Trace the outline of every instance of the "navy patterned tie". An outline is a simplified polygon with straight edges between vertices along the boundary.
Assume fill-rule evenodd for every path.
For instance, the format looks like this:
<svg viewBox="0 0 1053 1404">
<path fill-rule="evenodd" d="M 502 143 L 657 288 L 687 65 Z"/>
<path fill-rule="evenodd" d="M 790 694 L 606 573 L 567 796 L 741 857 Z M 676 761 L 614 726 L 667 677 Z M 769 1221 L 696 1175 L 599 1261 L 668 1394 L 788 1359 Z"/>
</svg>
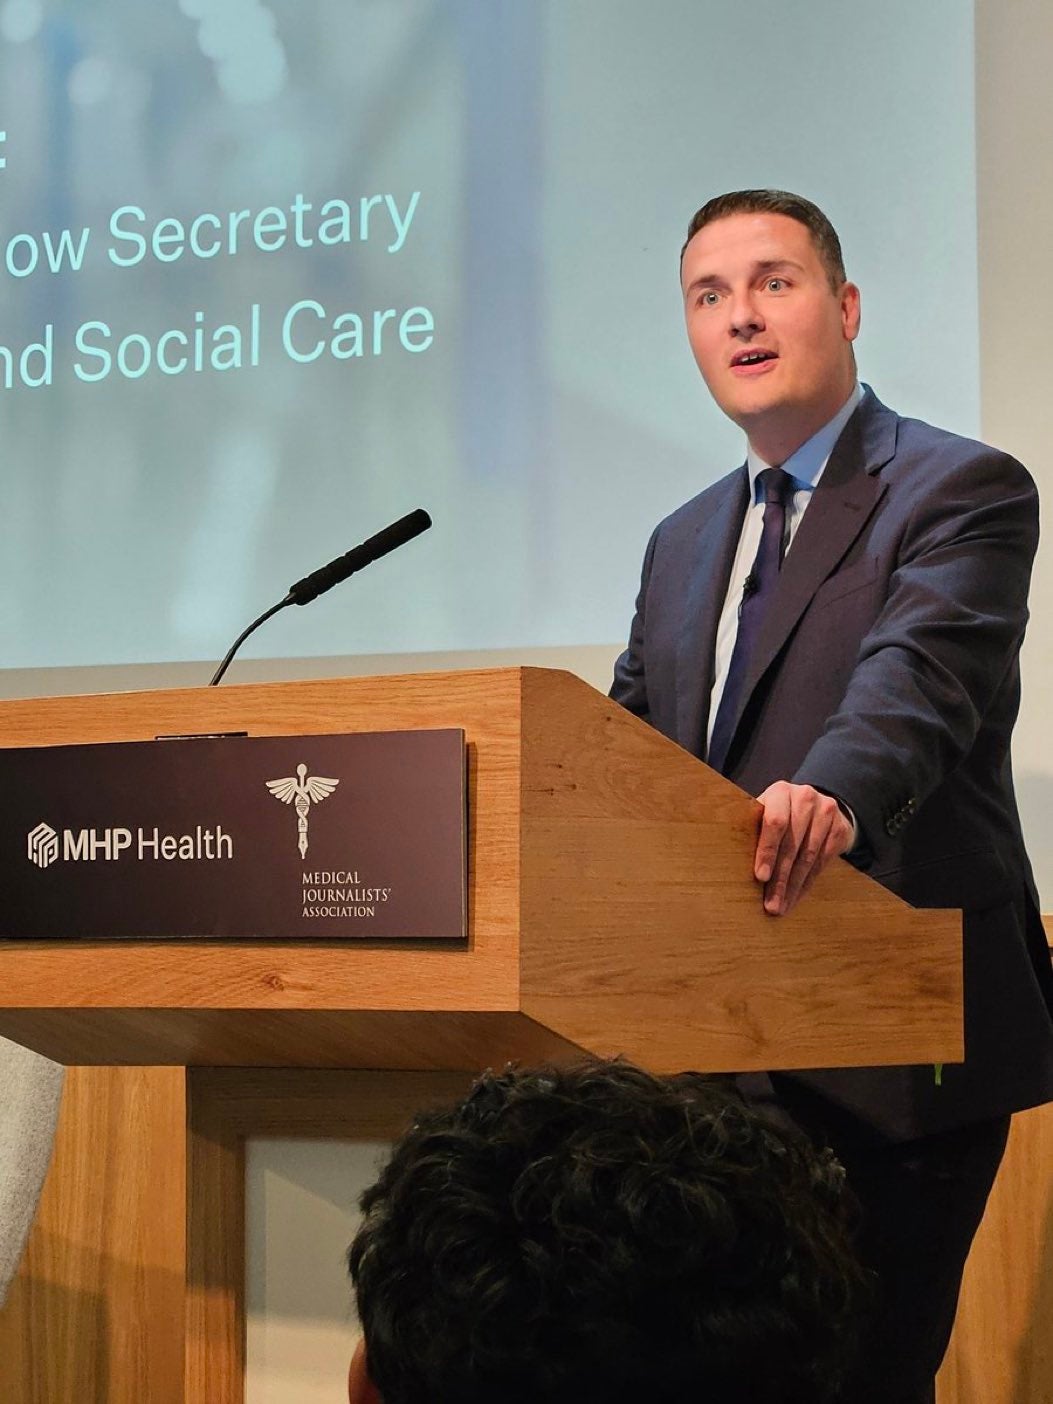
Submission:
<svg viewBox="0 0 1053 1404">
<path fill-rule="evenodd" d="M 758 474 L 757 481 L 762 493 L 765 506 L 760 545 L 753 565 L 744 585 L 735 644 L 712 732 L 707 760 L 710 767 L 723 771 L 731 742 L 742 689 L 758 634 L 774 597 L 777 578 L 782 562 L 787 506 L 793 493 L 793 480 L 782 468 L 767 468 Z"/>
</svg>

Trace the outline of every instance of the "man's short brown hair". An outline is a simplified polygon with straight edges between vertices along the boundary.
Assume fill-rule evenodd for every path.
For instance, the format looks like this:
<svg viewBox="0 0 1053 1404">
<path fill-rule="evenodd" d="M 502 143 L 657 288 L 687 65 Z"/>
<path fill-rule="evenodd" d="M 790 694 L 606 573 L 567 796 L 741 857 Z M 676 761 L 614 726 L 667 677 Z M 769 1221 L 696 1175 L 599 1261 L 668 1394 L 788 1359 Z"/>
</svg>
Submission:
<svg viewBox="0 0 1053 1404">
<path fill-rule="evenodd" d="M 692 217 L 681 253 L 681 264 L 689 241 L 706 225 L 731 215 L 760 213 L 782 215 L 798 221 L 809 230 L 816 250 L 825 268 L 833 291 L 838 292 L 846 280 L 846 275 L 840 241 L 831 221 L 816 205 L 804 197 L 789 192 L 770 189 L 756 189 L 730 192 L 710 199 Z"/>
</svg>

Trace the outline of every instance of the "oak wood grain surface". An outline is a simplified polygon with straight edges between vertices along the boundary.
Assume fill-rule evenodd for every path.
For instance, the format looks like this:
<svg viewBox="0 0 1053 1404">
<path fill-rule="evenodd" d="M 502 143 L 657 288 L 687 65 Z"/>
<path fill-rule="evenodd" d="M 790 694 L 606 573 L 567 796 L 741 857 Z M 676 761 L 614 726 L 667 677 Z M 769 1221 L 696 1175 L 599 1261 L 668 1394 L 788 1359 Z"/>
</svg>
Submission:
<svg viewBox="0 0 1053 1404">
<path fill-rule="evenodd" d="M 4 1404 L 183 1404 L 186 1201 L 184 1070 L 80 1068 L 68 1072 L 52 1163 L 21 1268 L 0 1318 L 0 1397 Z"/>
<path fill-rule="evenodd" d="M 918 912 L 842 862 L 824 873 L 801 908 L 779 920 L 764 915 L 751 869 L 759 807 L 728 781 L 570 675 L 528 674 L 524 676 L 522 764 L 523 786 L 521 985 L 523 1011 L 593 1052 L 625 1054 L 667 1071 L 695 1065 L 711 1071 L 956 1060 L 962 1056 L 960 915 L 956 912 Z"/>
</svg>

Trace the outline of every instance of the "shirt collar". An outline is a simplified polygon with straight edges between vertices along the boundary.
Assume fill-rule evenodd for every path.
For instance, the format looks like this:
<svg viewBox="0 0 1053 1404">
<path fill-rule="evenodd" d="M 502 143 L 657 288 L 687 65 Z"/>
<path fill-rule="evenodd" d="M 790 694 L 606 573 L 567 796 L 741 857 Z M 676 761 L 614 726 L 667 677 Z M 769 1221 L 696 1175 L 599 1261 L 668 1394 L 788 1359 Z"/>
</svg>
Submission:
<svg viewBox="0 0 1053 1404">
<path fill-rule="evenodd" d="M 835 445 L 849 419 L 863 398 L 863 388 L 857 381 L 850 395 L 837 414 L 794 452 L 781 466 L 793 478 L 795 491 L 813 489 L 817 486 Z M 751 500 L 756 503 L 756 481 L 759 473 L 770 466 L 749 446 L 747 460 Z"/>
</svg>

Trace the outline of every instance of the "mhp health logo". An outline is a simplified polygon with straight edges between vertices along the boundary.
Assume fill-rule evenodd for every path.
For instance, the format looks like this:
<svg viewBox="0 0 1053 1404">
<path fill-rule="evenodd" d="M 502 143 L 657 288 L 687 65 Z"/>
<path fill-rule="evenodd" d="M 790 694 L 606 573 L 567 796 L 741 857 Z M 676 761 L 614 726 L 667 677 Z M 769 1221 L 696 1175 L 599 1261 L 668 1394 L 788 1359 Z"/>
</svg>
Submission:
<svg viewBox="0 0 1053 1404">
<path fill-rule="evenodd" d="M 46 822 L 42 822 L 28 833 L 27 849 L 29 859 L 42 869 L 50 866 L 58 856 L 59 844 L 57 832 Z"/>
</svg>

